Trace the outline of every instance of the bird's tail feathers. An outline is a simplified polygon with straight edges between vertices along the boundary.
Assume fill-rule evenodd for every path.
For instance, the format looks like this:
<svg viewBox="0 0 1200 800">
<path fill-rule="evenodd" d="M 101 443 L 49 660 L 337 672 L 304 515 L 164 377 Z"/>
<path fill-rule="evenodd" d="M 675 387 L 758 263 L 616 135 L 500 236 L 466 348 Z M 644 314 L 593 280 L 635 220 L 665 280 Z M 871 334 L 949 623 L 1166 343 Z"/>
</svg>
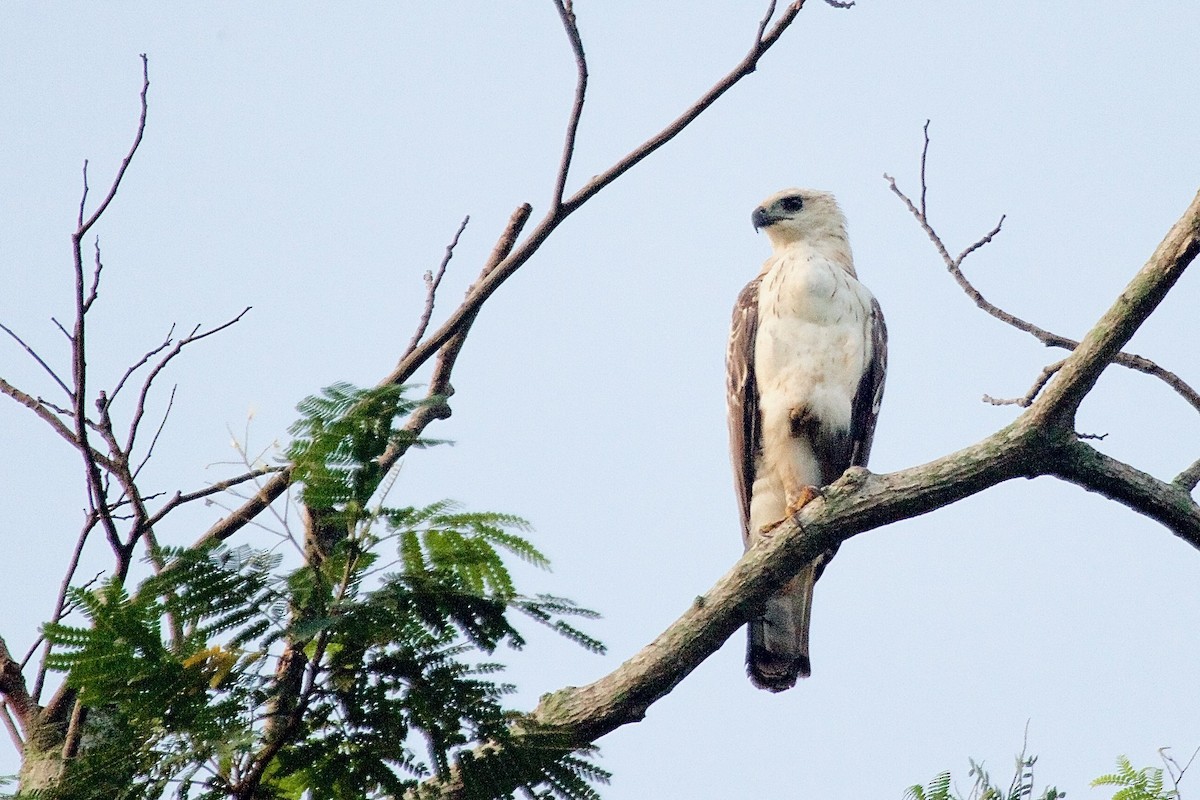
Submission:
<svg viewBox="0 0 1200 800">
<path fill-rule="evenodd" d="M 767 600 L 763 614 L 749 623 L 748 634 L 747 671 L 752 682 L 756 687 L 774 692 L 784 691 L 794 686 L 798 677 L 808 677 L 811 672 L 809 653 L 809 631 L 815 574 L 815 564 L 809 564 L 777 594 Z"/>
</svg>

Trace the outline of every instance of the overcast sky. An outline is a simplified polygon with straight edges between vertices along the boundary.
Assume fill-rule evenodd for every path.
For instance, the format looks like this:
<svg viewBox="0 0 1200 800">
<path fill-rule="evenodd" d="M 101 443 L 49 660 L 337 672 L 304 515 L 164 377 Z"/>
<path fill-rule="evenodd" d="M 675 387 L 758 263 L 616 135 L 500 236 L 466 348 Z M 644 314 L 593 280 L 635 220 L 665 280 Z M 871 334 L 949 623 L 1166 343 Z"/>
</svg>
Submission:
<svg viewBox="0 0 1200 800">
<path fill-rule="evenodd" d="M 610 646 L 602 658 L 545 635 L 512 660 L 516 707 L 531 709 L 542 692 L 595 680 L 635 653 L 721 576 L 741 552 L 726 440 L 722 362 L 732 300 L 769 252 L 748 221 L 755 204 L 783 186 L 833 190 L 847 214 L 859 275 L 881 300 L 891 332 L 890 374 L 871 467 L 882 472 L 917 465 L 975 441 L 1013 419 L 1016 409 L 982 404 L 981 395 L 1020 396 L 1055 354 L 974 308 L 881 177 L 886 170 L 915 192 L 923 122 L 931 118 L 930 215 L 955 251 L 1008 215 L 1002 234 L 966 266 L 988 299 L 1050 330 L 1077 338 L 1105 310 L 1200 186 L 1199 6 L 1190 0 L 996 3 L 864 1 L 844 12 L 812 0 L 759 69 L 680 137 L 581 209 L 485 308 L 459 361 L 453 418 L 429 432 L 455 444 L 408 457 L 392 499 L 407 505 L 450 496 L 471 508 L 513 512 L 531 519 L 554 572 L 521 574 L 529 590 L 562 593 L 605 614 L 590 629 Z M 253 305 L 244 321 L 175 362 L 152 405 L 160 414 L 172 383 L 179 393 L 145 485 L 172 494 L 236 472 L 233 436 L 272 459 L 301 398 L 338 379 L 370 385 L 392 368 L 421 310 L 424 271 L 435 266 L 464 215 L 472 217 L 445 282 L 439 312 L 460 298 L 514 206 L 528 200 L 540 215 L 550 194 L 575 73 L 551 3 L 119 4 L 19 2 L 0 7 L 0 318 L 65 371 L 66 344 L 49 319 L 71 317 L 70 248 L 85 158 L 95 198 L 127 151 L 136 123 L 143 51 L 152 77 L 147 137 L 115 204 L 97 228 L 107 269 L 91 328 L 93 387 L 109 386 L 171 326 L 215 325 Z M 1009 483 L 951 507 L 847 542 L 818 585 L 813 622 L 813 677 L 781 696 L 755 691 L 744 677 L 741 632 L 638 723 L 601 740 L 602 765 L 616 774 L 605 798 L 900 797 L 905 787 L 980 758 L 1006 782 L 1027 722 L 1040 776 L 1077 797 L 1109 797 L 1086 786 L 1122 753 L 1144 766 L 1163 745 L 1186 757 L 1199 744 L 1200 554 L 1122 506 L 1047 479 Z M 747 50 L 766 2 L 577 2 L 592 78 L 571 185 L 600 171 L 687 106 Z M 79 458 L 25 409 L 0 397 L 0 634 L 22 654 L 48 614 L 85 505 Z M 1083 408 L 1078 424 L 1108 453 L 1169 479 L 1200 454 L 1197 414 L 1161 383 L 1111 367 Z M 1197 384 L 1198 277 L 1187 275 L 1130 346 Z M 0 377 L 54 399 L 56 387 L 13 342 L 0 341 Z M 190 543 L 221 511 L 197 506 L 159 531 L 164 541 Z M 111 563 L 98 541 L 78 579 L 86 580 Z M 16 771 L 16 754 L 0 747 L 0 773 Z"/>
</svg>

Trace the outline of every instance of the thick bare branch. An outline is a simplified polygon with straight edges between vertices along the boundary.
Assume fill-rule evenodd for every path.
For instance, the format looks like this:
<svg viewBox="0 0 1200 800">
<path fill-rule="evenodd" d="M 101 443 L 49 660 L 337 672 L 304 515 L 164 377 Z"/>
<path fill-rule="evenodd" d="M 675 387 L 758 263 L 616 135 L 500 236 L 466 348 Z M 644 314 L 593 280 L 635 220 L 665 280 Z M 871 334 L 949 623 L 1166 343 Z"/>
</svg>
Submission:
<svg viewBox="0 0 1200 800">
<path fill-rule="evenodd" d="M 1104 454 L 1082 441 L 1077 440 L 1059 452 L 1052 474 L 1123 504 L 1141 514 L 1159 522 L 1194 547 L 1200 547 L 1200 507 L 1191 496 L 1188 488 L 1179 484 L 1164 482 Z"/>
<path fill-rule="evenodd" d="M 1200 459 L 1198 459 L 1174 479 L 1173 483 L 1179 486 L 1189 492 L 1195 489 L 1200 482 Z"/>
<path fill-rule="evenodd" d="M 19 664 L 13 659 L 3 638 L 0 638 L 0 693 L 11 712 L 16 715 L 17 722 L 26 738 L 34 726 L 39 709 L 36 703 L 27 690 L 25 680 Z"/>
<path fill-rule="evenodd" d="M 1062 367 L 1030 409 L 1045 419 L 1063 422 L 1072 419 L 1079 404 L 1093 386 L 1106 366 L 1115 360 L 1122 348 L 1158 305 L 1200 251 L 1200 193 L 1198 191 L 1185 211 L 1150 257 L 1110 308 L 1097 322 L 1065 361 Z"/>
</svg>

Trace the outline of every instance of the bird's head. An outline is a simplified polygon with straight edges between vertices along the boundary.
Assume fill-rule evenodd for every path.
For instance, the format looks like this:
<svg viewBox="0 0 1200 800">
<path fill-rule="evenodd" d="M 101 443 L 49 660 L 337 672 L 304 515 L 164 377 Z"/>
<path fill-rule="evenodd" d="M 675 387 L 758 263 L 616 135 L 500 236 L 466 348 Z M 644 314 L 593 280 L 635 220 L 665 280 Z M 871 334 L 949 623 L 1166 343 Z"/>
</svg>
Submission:
<svg viewBox="0 0 1200 800">
<path fill-rule="evenodd" d="M 768 198 L 752 213 L 752 222 L 756 230 L 764 229 L 775 247 L 782 247 L 798 241 L 807 241 L 815 244 L 830 238 L 846 242 L 845 219 L 832 193 L 809 189 L 785 189 Z"/>
</svg>

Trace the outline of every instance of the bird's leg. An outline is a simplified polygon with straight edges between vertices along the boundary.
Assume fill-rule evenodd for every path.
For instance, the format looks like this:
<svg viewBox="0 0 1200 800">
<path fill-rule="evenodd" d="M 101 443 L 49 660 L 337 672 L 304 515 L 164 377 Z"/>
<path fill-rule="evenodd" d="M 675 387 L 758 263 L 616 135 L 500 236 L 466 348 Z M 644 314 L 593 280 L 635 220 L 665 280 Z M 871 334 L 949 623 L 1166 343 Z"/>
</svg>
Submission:
<svg viewBox="0 0 1200 800">
<path fill-rule="evenodd" d="M 780 478 L 783 487 L 786 504 L 783 518 L 762 527 L 761 534 L 768 534 L 780 525 L 792 518 L 806 505 L 814 499 L 823 495 L 822 489 L 812 484 L 801 475 L 796 463 L 789 460 L 781 470 Z M 817 422 L 804 407 L 791 409 L 789 420 L 793 439 L 806 439 L 810 441 L 816 436 Z"/>
<path fill-rule="evenodd" d="M 790 518 L 800 511 L 805 505 L 822 494 L 820 488 L 810 484 L 799 476 L 794 466 L 784 470 L 783 481 L 787 504 L 784 518 Z M 789 417 L 792 439 L 804 439 L 810 442 L 815 441 L 818 433 L 818 422 L 810 413 L 807 407 L 792 408 Z"/>
</svg>

